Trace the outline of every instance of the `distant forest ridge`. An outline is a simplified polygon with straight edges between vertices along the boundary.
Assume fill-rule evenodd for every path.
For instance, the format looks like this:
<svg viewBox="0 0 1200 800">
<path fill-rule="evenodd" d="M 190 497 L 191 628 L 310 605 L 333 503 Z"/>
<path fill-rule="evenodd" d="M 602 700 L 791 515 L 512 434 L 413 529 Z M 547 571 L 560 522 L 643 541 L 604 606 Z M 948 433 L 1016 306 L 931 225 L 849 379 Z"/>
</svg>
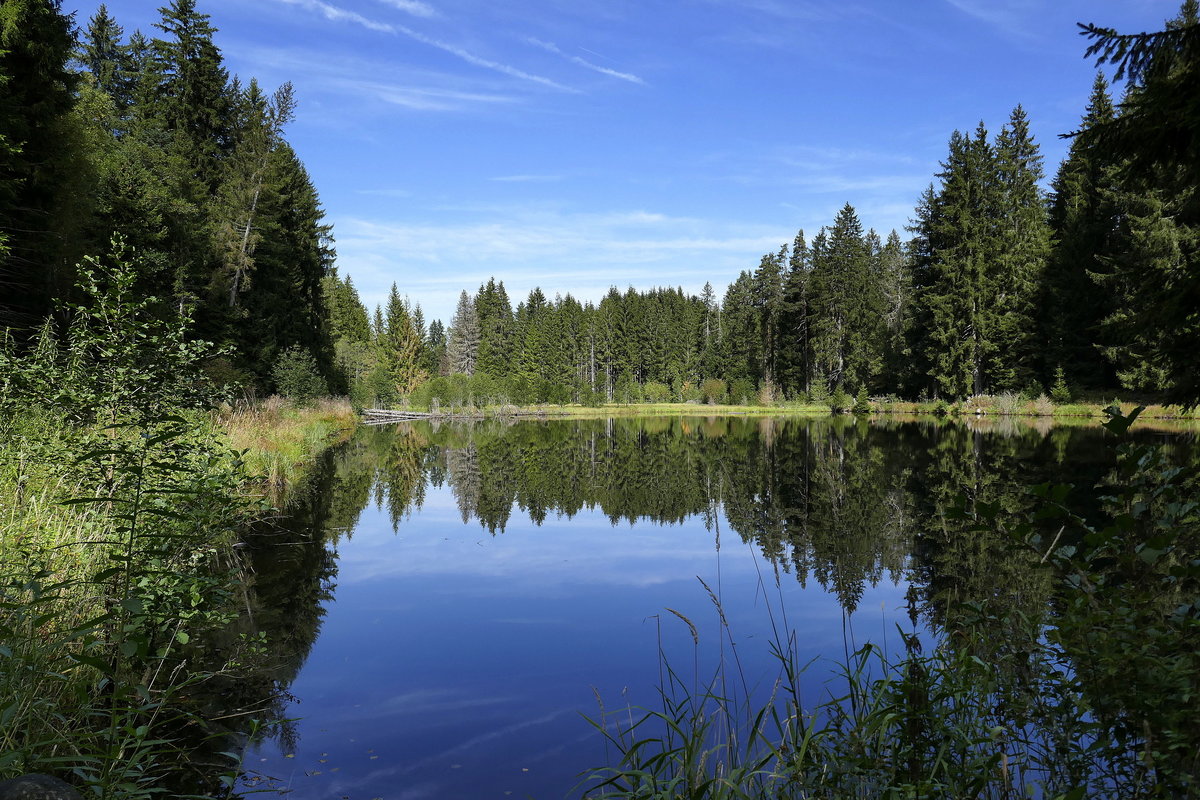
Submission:
<svg viewBox="0 0 1200 800">
<path fill-rule="evenodd" d="M 193 0 L 171 0 L 156 27 L 162 38 L 125 33 L 104 7 L 78 32 L 55 0 L 18 0 L 0 8 L 0 275 L 8 288 L 0 299 L 0 326 L 14 332 L 8 347 L 28 347 L 45 317 L 68 323 L 77 263 L 85 256 L 109 253 L 115 238 L 137 254 L 138 292 L 158 298 L 163 317 L 191 308 L 196 335 L 226 348 L 208 367 L 215 380 L 261 390 L 348 392 L 360 405 L 390 404 L 417 395 L 467 394 L 479 402 L 581 402 L 698 399 L 719 389 L 732 399 L 819 396 L 835 390 L 933 398 L 1040 391 L 1054 381 L 1082 389 L 1152 391 L 1186 403 L 1200 395 L 1200 146 L 1200 38 L 1196 0 L 1188 0 L 1161 33 L 1127 35 L 1087 25 L 1088 57 L 1113 66 L 1125 96 L 1117 105 L 1100 73 L 1067 155 L 1045 193 L 1043 160 L 1020 105 L 994 136 L 983 127 L 951 134 L 946 159 L 915 208 L 908 238 L 866 230 L 850 203 L 810 238 L 804 231 L 737 277 L 720 296 L 709 284 L 699 297 L 672 288 L 612 290 L 596 303 L 534 291 L 514 304 L 500 280 L 463 292 L 451 321 L 430 320 L 394 286 L 386 304 L 369 313 L 348 276 L 341 276 L 316 190 L 283 133 L 297 102 L 288 83 L 272 92 L 229 75 L 212 38 L 215 29 Z"/>
</svg>

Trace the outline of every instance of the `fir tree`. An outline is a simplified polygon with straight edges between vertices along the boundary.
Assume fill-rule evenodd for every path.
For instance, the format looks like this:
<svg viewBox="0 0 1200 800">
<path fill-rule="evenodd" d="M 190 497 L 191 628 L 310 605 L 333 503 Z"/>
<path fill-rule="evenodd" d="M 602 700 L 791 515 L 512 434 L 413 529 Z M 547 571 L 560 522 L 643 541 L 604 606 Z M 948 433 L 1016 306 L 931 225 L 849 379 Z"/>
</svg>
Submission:
<svg viewBox="0 0 1200 800">
<path fill-rule="evenodd" d="M 471 375 L 475 372 L 480 342 L 480 327 L 475 303 L 465 290 L 461 292 L 456 311 L 450 326 L 446 351 L 448 368 L 451 373 Z"/>
<path fill-rule="evenodd" d="M 1069 382 L 1093 388 L 1110 386 L 1113 379 L 1110 368 L 1099 347 L 1101 321 L 1112 313 L 1112 294 L 1101 287 L 1095 277 L 1106 270 L 1104 263 L 1114 242 L 1112 234 L 1117 225 L 1117 212 L 1114 206 L 1115 164 L 1089 148 L 1080 138 L 1076 137 L 1052 184 L 1050 220 L 1055 240 L 1046 278 L 1042 322 L 1044 327 L 1047 363 L 1063 366 Z M 1103 74 L 1097 74 L 1082 125 L 1083 131 L 1110 121 L 1115 114 Z"/>
<path fill-rule="evenodd" d="M 989 283 L 986 292 L 991 301 L 990 316 L 994 319 L 987 367 L 991 391 L 1016 391 L 1043 375 L 1038 328 L 1041 293 L 1050 247 L 1050 230 L 1046 214 L 1046 202 L 1039 185 L 1044 176 L 1040 152 L 1030 133 L 1024 109 L 1018 105 L 996 139 L 995 151 L 997 187 L 996 230 L 997 244 L 993 263 L 988 272 Z"/>
</svg>

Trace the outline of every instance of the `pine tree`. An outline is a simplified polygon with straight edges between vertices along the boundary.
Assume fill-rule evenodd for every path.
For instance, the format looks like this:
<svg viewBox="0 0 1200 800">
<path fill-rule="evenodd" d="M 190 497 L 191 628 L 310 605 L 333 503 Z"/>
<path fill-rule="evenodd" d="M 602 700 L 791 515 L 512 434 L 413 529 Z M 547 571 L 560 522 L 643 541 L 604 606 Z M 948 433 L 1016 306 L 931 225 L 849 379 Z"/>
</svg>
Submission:
<svg viewBox="0 0 1200 800">
<path fill-rule="evenodd" d="M 383 333 L 379 338 L 382 359 L 397 393 L 401 395 L 409 394 L 428 377 L 421 368 L 420 363 L 421 342 L 413 325 L 409 305 L 399 294 L 397 287 L 394 283 L 391 288 L 382 321 Z"/>
<path fill-rule="evenodd" d="M 950 139 L 948 156 L 939 175 L 941 190 L 928 192 L 917 212 L 916 276 L 921 328 L 920 355 L 935 394 L 959 398 L 984 392 L 987 384 L 986 364 L 996 346 L 992 337 L 995 326 L 995 298 L 988 292 L 1000 282 L 989 271 L 996 262 L 996 238 L 994 232 L 998 207 L 996 161 L 982 122 L 972 138 L 955 130 Z"/>
<path fill-rule="evenodd" d="M 215 281 L 227 287 L 225 293 L 229 307 L 236 307 L 251 278 L 255 266 L 254 253 L 261 237 L 258 216 L 264 190 L 271 190 L 267 185 L 273 155 L 283 143 L 283 127 L 293 118 L 295 103 L 292 85 L 286 82 L 268 99 L 261 91 L 256 81 L 252 81 L 246 91 L 238 97 L 239 113 L 233 137 L 236 142 L 229 157 L 222 164 L 224 176 L 221 183 L 219 208 L 216 213 L 216 237 L 223 264 Z"/>
<path fill-rule="evenodd" d="M 197 11 L 195 0 L 171 0 L 170 5 L 159 9 L 162 20 L 154 25 L 168 37 L 152 40 L 154 66 L 158 77 L 155 110 L 166 130 L 175 133 L 180 150 L 187 154 L 197 179 L 214 190 L 222 177 L 216 163 L 232 146 L 232 105 L 229 78 L 220 52 L 212 39 L 217 30 L 209 23 L 210 17 Z"/>
<path fill-rule="evenodd" d="M 503 283 L 490 278 L 486 285 L 481 285 L 475 299 L 475 309 L 479 327 L 479 342 L 475 370 L 494 376 L 506 375 L 511 372 L 515 346 L 514 316 L 512 307 Z"/>
<path fill-rule="evenodd" d="M 1200 306 L 1200 90 L 1200 5 L 1194 0 L 1185 0 L 1178 17 L 1159 33 L 1121 36 L 1114 31 L 1087 26 L 1085 31 L 1094 41 L 1086 54 L 1117 65 L 1117 78 L 1129 77 L 1129 89 L 1116 117 L 1081 131 L 1080 139 L 1093 155 L 1117 163 L 1115 202 L 1120 226 L 1102 278 L 1105 288 L 1116 296 L 1113 313 L 1103 322 L 1108 354 L 1116 360 L 1119 374 L 1126 385 L 1167 390 L 1172 400 L 1188 404 L 1200 403 L 1200 319 L 1194 310 Z"/>
<path fill-rule="evenodd" d="M 882 384 L 890 390 L 897 393 L 907 390 L 912 378 L 910 372 L 911 356 L 909 332 L 913 323 L 912 297 L 913 293 L 913 279 L 910 259 L 897 233 L 894 229 L 878 254 L 878 271 L 883 312 L 883 324 L 885 339 L 883 350 L 883 367 Z"/>
<path fill-rule="evenodd" d="M 75 45 L 71 19 L 62 13 L 59 0 L 6 0 L 0 6 L 0 250 L 0 280 L 5 286 L 0 302 L 0 327 L 31 328 L 50 314 L 54 300 L 64 296 L 73 282 L 74 240 L 64 232 L 79 221 L 69 217 L 75 205 L 70 202 L 80 158 L 71 112 L 78 78 L 67 66 Z"/>
<path fill-rule="evenodd" d="M 1046 200 L 1039 185 L 1044 176 L 1040 152 L 1030 133 L 1024 109 L 1018 105 L 996 139 L 995 151 L 997 186 L 996 250 L 993 263 L 987 273 L 991 283 L 986 292 L 993 301 L 991 312 L 994 324 L 987 368 L 991 391 L 1017 391 L 1035 379 L 1045 377 L 1038 326 L 1042 289 L 1050 246 L 1050 229 L 1046 213 Z"/>
<path fill-rule="evenodd" d="M 810 252 L 802 229 L 797 234 L 793 242 L 784 284 L 779 319 L 779 360 L 780 380 L 786 392 L 808 392 L 810 350 L 808 319 L 808 279 L 811 268 Z"/>
<path fill-rule="evenodd" d="M 1111 314 L 1113 295 L 1100 286 L 1095 276 L 1107 270 L 1104 263 L 1114 242 L 1112 234 L 1117 226 L 1117 212 L 1114 204 L 1115 164 L 1090 149 L 1079 137 L 1075 137 L 1052 185 L 1050 220 L 1055 240 L 1046 278 L 1042 321 L 1045 331 L 1047 364 L 1062 365 L 1069 383 L 1094 388 L 1108 387 L 1113 381 L 1111 369 L 1099 348 L 1101 321 Z M 1085 130 L 1112 120 L 1115 114 L 1104 75 L 1097 74 L 1081 128 Z"/>
<path fill-rule="evenodd" d="M 778 253 L 764 255 L 753 277 L 754 303 L 760 317 L 758 328 L 762 339 L 760 349 L 761 364 L 757 370 L 764 382 L 773 384 L 778 380 L 777 375 L 779 325 L 783 296 L 783 277 L 790 255 L 786 244 Z"/>
<path fill-rule="evenodd" d="M 848 202 L 840 211 L 831 230 L 819 235 L 812 250 L 812 268 L 808 278 L 808 322 L 812 345 L 815 371 L 833 385 L 855 387 L 871 384 L 881 367 L 880 318 L 882 307 L 879 282 L 873 273 L 871 249 L 854 208 Z"/>
<path fill-rule="evenodd" d="M 130 78 L 127 72 L 128 61 L 126 48 L 121 43 L 123 30 L 109 14 L 106 5 L 102 3 L 90 20 L 80 50 L 80 60 L 85 68 L 93 77 L 98 88 L 113 98 L 118 114 L 122 114 L 129 103 Z"/>
<path fill-rule="evenodd" d="M 469 375 L 475 372 L 481 336 L 475 303 L 465 290 L 461 292 L 455 315 L 451 322 L 447 344 L 447 364 L 450 372 Z"/>
</svg>

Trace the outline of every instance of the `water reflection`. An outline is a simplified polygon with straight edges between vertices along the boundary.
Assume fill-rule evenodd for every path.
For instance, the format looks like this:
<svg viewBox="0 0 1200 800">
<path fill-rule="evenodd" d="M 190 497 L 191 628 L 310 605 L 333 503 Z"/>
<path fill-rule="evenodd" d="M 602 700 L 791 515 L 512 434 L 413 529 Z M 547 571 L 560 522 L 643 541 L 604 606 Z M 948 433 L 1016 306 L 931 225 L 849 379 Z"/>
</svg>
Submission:
<svg viewBox="0 0 1200 800">
<path fill-rule="evenodd" d="M 400 781 L 410 796 L 482 796 L 510 791 L 562 797 L 577 769 L 604 759 L 576 711 L 595 687 L 653 697 L 655 634 L 646 621 L 669 605 L 698 620 L 711 612 L 694 576 L 716 585 L 744 642 L 765 651 L 762 590 L 774 586 L 818 654 L 841 643 L 846 616 L 861 608 L 880 608 L 865 636 L 882 636 L 915 605 L 936 624 L 947 625 L 946 610 L 985 601 L 1031 610 L 1046 603 L 1043 574 L 947 510 L 987 503 L 1003 517 L 1029 509 L 1028 484 L 1052 480 L 1091 486 L 1112 466 L 1104 432 L 969 419 L 964 423 L 711 417 L 671 418 L 408 424 L 366 429 L 326 459 L 283 517 L 248 540 L 255 590 L 239 634 L 265 634 L 269 668 L 225 686 L 212 716 L 231 714 L 235 730 L 247 717 L 274 721 L 275 746 L 250 750 L 246 788 L 255 788 L 255 771 L 283 779 L 296 796 L 400 796 Z M 505 790 L 497 777 L 509 760 L 515 771 Z M 470 763 L 479 750 L 489 753 L 488 766 Z"/>
</svg>

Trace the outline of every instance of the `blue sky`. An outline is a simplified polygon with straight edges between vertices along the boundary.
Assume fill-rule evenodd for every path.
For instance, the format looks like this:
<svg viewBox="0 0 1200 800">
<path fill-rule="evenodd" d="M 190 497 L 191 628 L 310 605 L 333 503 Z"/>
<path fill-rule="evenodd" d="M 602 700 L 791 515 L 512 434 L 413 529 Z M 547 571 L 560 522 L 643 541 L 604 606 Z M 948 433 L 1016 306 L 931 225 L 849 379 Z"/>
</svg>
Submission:
<svg viewBox="0 0 1200 800">
<path fill-rule="evenodd" d="M 695 293 L 709 280 L 719 290 L 803 228 L 810 236 L 849 201 L 867 227 L 901 232 L 921 191 L 932 181 L 953 129 L 1000 128 L 1016 103 L 1025 106 L 1051 176 L 1067 145 L 1057 136 L 1078 124 L 1095 72 L 1074 23 L 1092 21 L 1127 31 L 1156 29 L 1180 7 L 1175 0 L 202 0 L 231 72 L 271 87 L 290 79 L 301 104 L 287 135 L 313 176 L 337 239 L 340 272 L 351 276 L 369 307 L 382 300 L 393 281 L 432 318 L 449 319 L 460 289 L 474 290 L 491 276 L 504 280 L 515 305 L 533 287 L 597 301 L 609 287 L 680 286 Z M 108 9 L 126 29 L 151 32 L 159 2 L 112 0 Z M 83 26 L 98 4 L 63 2 Z"/>
</svg>

